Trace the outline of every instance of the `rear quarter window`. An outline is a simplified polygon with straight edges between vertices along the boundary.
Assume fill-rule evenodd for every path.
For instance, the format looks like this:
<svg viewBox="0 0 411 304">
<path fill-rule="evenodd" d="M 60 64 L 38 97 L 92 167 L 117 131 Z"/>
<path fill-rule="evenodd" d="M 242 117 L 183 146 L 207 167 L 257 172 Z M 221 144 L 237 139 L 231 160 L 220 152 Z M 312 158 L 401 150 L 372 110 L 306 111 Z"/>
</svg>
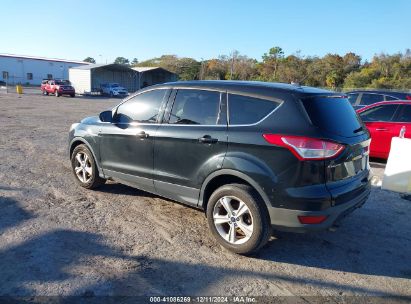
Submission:
<svg viewBox="0 0 411 304">
<path fill-rule="evenodd" d="M 303 99 L 302 102 L 307 113 L 312 123 L 319 128 L 325 131 L 338 135 L 346 137 L 351 137 L 359 135 L 363 133 L 362 123 L 359 117 L 350 103 L 347 98 L 342 98 L 338 96 L 334 97 L 312 97 Z"/>
<path fill-rule="evenodd" d="M 280 105 L 280 102 L 259 98 L 241 95 L 233 94 L 228 94 L 229 119 L 230 125 L 244 125 L 257 123 L 269 114 Z"/>
</svg>

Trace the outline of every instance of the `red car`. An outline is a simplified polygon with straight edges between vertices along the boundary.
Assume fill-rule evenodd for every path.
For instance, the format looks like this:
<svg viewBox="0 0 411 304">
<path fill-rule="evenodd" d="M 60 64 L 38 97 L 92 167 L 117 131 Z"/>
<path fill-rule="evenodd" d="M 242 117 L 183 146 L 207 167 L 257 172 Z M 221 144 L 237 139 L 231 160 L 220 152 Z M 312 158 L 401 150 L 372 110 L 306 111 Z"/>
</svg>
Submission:
<svg viewBox="0 0 411 304">
<path fill-rule="evenodd" d="M 406 128 L 405 137 L 411 138 L 411 101 L 386 101 L 373 104 L 357 110 L 358 113 L 370 132 L 372 140 L 370 147 L 370 156 L 373 157 L 387 159 L 390 151 L 391 141 L 392 137 L 398 137 L 403 126 Z"/>
<path fill-rule="evenodd" d="M 41 90 L 44 95 L 54 94 L 56 97 L 60 97 L 62 95 L 70 95 L 71 97 L 75 97 L 75 90 L 71 85 L 71 84 L 69 80 L 43 80 L 41 86 Z"/>
</svg>

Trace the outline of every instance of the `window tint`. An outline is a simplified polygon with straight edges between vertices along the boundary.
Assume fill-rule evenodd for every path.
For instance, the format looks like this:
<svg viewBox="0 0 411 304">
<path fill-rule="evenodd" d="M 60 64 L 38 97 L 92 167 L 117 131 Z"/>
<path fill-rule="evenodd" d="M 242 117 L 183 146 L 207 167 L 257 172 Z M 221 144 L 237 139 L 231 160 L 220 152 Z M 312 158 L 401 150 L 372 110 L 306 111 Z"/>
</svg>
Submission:
<svg viewBox="0 0 411 304">
<path fill-rule="evenodd" d="M 348 98 L 349 102 L 353 105 L 355 105 L 357 99 L 359 94 L 357 93 L 353 94 L 348 94 Z"/>
<path fill-rule="evenodd" d="M 395 112 L 398 107 L 398 105 L 382 105 L 367 110 L 361 113 L 360 114 L 360 118 L 361 117 L 363 121 L 369 122 L 378 121 L 391 121 L 392 118 Z"/>
<path fill-rule="evenodd" d="M 170 117 L 169 124 L 185 124 L 208 125 L 214 125 L 218 123 L 218 121 L 220 110 L 220 93 L 218 92 L 201 90 L 182 90 L 178 90 L 173 107 Z"/>
<path fill-rule="evenodd" d="M 280 103 L 274 101 L 251 97 L 233 94 L 229 94 L 228 101 L 229 99 L 229 109 L 230 125 L 251 124 L 258 122 L 266 116 L 276 108 Z"/>
<path fill-rule="evenodd" d="M 339 135 L 348 137 L 355 136 L 363 132 L 361 123 L 357 114 L 352 106 L 346 98 L 336 97 L 335 98 L 329 97 L 315 97 L 303 99 L 303 104 L 313 124 L 323 130 Z"/>
<path fill-rule="evenodd" d="M 403 105 L 401 109 L 400 113 L 398 117 L 398 119 L 396 119 L 396 121 L 401 122 L 411 122 L 411 105 Z"/>
<path fill-rule="evenodd" d="M 369 105 L 377 102 L 384 101 L 384 95 L 377 94 L 373 94 L 363 93 L 360 104 L 363 105 Z"/>
<path fill-rule="evenodd" d="M 385 100 L 387 101 L 398 100 L 398 98 L 393 97 L 386 95 L 385 96 Z"/>
<path fill-rule="evenodd" d="M 128 123 L 132 122 L 149 123 L 156 123 L 159 110 L 167 90 L 163 89 L 154 90 L 137 95 L 129 100 L 118 107 L 117 112 L 115 117 L 115 121 L 119 123 Z"/>
<path fill-rule="evenodd" d="M 71 82 L 68 80 L 57 80 L 56 79 L 55 84 L 60 85 L 71 85 Z"/>
</svg>

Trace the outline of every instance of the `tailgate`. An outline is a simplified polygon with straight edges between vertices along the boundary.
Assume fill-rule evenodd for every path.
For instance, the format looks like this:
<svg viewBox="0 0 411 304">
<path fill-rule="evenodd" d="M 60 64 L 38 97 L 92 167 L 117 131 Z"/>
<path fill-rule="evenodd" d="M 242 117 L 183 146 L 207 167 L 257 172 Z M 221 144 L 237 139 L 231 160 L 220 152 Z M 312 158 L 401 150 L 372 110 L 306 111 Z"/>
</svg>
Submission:
<svg viewBox="0 0 411 304">
<path fill-rule="evenodd" d="M 369 161 L 369 151 L 370 139 L 352 144 L 346 146 L 344 153 L 337 159 L 326 162 L 326 185 L 329 191 L 331 192 L 333 200 L 333 205 L 338 205 L 356 198 L 369 189 L 369 174 L 370 170 Z"/>
</svg>

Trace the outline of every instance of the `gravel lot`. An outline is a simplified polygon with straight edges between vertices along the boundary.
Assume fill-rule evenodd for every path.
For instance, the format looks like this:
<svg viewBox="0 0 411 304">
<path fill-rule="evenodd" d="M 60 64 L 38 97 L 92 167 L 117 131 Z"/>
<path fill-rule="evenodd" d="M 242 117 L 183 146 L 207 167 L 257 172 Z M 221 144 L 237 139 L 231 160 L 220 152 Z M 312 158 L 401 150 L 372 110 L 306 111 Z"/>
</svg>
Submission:
<svg viewBox="0 0 411 304">
<path fill-rule="evenodd" d="M 210 235 L 202 212 L 123 185 L 109 183 L 97 191 L 89 191 L 76 186 L 67 155 L 67 135 L 70 124 L 86 116 L 95 114 L 119 102 L 119 100 L 96 98 L 70 98 L 27 94 L 22 96 L 0 93 L 0 295 L 20 296 L 37 295 L 239 295 L 266 295 L 327 296 L 352 295 L 411 296 L 411 202 L 403 199 L 397 194 L 374 188 L 368 202 L 345 220 L 337 231 L 307 234 L 276 233 L 267 246 L 255 257 L 235 256 L 219 247 Z M 381 176 L 385 164 L 376 164 L 374 173 Z"/>
</svg>

